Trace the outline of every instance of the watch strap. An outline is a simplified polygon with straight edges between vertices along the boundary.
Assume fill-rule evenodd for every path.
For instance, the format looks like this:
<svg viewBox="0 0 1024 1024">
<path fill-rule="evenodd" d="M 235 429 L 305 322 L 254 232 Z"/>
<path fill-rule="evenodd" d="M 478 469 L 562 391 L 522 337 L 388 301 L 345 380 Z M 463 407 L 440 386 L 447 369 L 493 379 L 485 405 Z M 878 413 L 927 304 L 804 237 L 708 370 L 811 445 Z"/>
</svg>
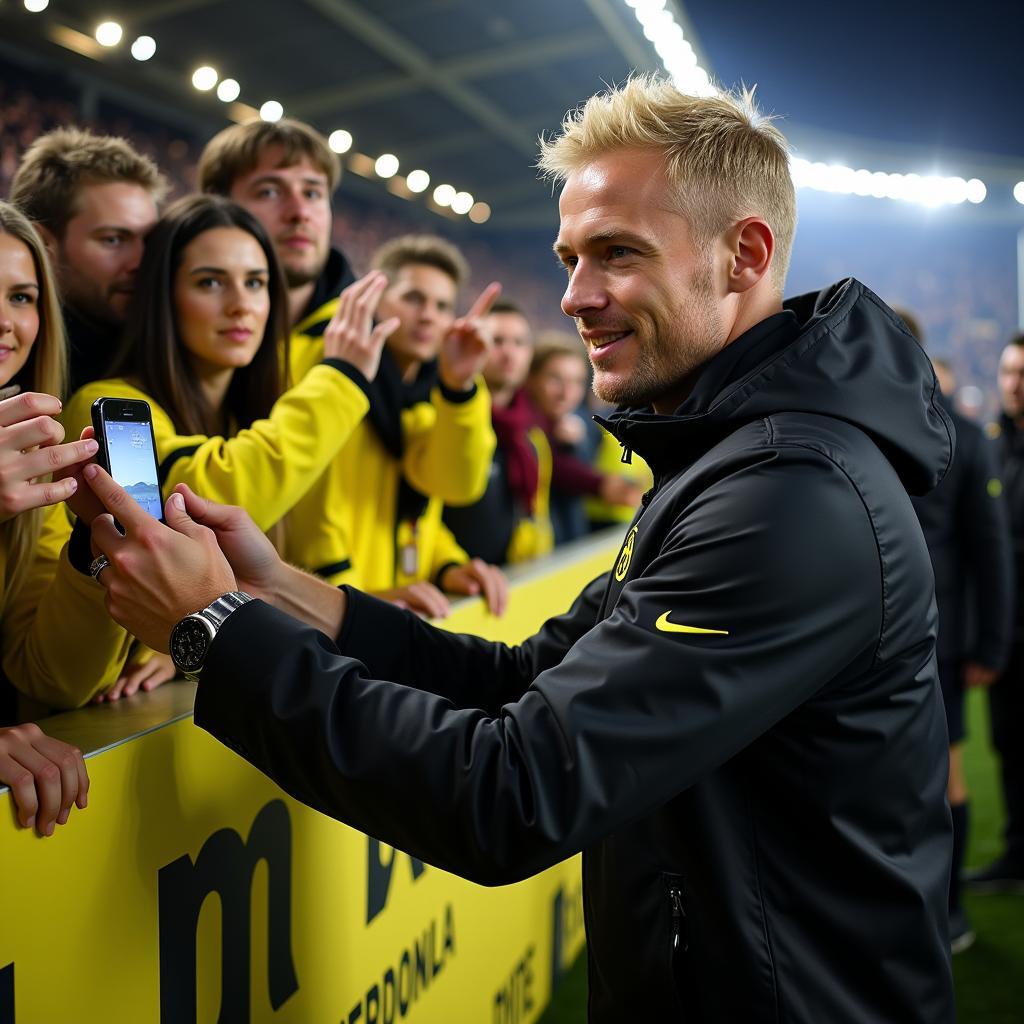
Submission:
<svg viewBox="0 0 1024 1024">
<path fill-rule="evenodd" d="M 212 623 L 216 632 L 232 612 L 253 600 L 252 596 L 244 592 L 229 592 L 219 597 L 199 613 Z"/>
</svg>

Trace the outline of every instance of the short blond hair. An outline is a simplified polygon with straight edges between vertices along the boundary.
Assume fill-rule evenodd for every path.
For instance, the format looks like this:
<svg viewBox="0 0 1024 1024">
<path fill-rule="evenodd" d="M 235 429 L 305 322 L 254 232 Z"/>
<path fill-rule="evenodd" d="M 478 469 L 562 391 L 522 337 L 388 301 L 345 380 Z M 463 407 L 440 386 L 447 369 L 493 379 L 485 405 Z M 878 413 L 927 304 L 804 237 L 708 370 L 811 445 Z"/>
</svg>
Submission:
<svg viewBox="0 0 1024 1024">
<path fill-rule="evenodd" d="M 167 192 L 166 180 L 151 159 L 135 150 L 127 140 L 112 136 L 99 136 L 75 127 L 57 128 L 36 139 L 25 153 L 12 182 L 9 200 L 32 221 L 46 228 L 58 239 L 62 239 L 68 223 L 77 215 L 82 187 L 90 185 L 125 182 L 138 185 L 151 195 L 155 203 L 159 203 Z"/>
<path fill-rule="evenodd" d="M 453 280 L 457 288 L 461 288 L 468 276 L 468 266 L 460 250 L 453 244 L 438 236 L 430 235 L 405 235 L 393 239 L 379 247 L 373 255 L 371 262 L 372 269 L 381 270 L 392 283 L 398 272 L 407 265 L 424 265 L 433 267 L 443 272 Z"/>
<path fill-rule="evenodd" d="M 698 247 L 703 247 L 733 223 L 749 215 L 764 218 L 775 238 L 772 279 L 781 293 L 789 261 L 796 224 L 795 192 L 790 173 L 788 145 L 781 132 L 755 109 L 752 90 L 736 94 L 721 93 L 710 97 L 684 95 L 669 80 L 653 75 L 636 75 L 620 86 L 596 95 L 564 117 L 559 136 L 541 139 L 538 167 L 544 175 L 562 183 L 568 176 L 612 150 L 645 149 L 664 153 L 666 174 L 678 191 L 678 207 L 692 228 Z"/>
<path fill-rule="evenodd" d="M 285 118 L 275 122 L 256 120 L 227 127 L 212 138 L 205 146 L 197 165 L 198 191 L 229 196 L 235 181 L 255 170 L 266 148 L 276 146 L 282 149 L 281 167 L 291 167 L 305 158 L 327 178 L 329 191 L 333 193 L 341 178 L 341 164 L 339 158 L 330 148 L 326 139 L 313 127 L 301 121 Z"/>
</svg>

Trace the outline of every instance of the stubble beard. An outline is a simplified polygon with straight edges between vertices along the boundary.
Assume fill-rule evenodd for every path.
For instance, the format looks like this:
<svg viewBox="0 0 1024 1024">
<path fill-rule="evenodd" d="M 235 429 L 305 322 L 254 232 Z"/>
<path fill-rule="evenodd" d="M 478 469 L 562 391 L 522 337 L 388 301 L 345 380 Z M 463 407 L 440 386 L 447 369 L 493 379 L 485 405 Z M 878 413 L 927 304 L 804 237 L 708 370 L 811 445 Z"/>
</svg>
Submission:
<svg viewBox="0 0 1024 1024">
<path fill-rule="evenodd" d="M 686 300 L 668 312 L 663 319 L 655 317 L 642 324 L 634 324 L 634 344 L 638 346 L 636 363 L 628 378 L 616 378 L 599 370 L 595 370 L 593 389 L 599 399 L 618 406 L 643 407 L 652 405 L 667 394 L 685 395 L 691 387 L 695 372 L 720 350 L 721 317 L 714 303 L 710 268 L 698 268 L 694 273 Z"/>
<path fill-rule="evenodd" d="M 315 282 L 320 278 L 325 269 L 330 251 L 328 246 L 322 257 L 318 259 L 315 265 L 305 268 L 291 266 L 279 259 L 287 288 L 291 290 L 305 286 Z"/>
</svg>

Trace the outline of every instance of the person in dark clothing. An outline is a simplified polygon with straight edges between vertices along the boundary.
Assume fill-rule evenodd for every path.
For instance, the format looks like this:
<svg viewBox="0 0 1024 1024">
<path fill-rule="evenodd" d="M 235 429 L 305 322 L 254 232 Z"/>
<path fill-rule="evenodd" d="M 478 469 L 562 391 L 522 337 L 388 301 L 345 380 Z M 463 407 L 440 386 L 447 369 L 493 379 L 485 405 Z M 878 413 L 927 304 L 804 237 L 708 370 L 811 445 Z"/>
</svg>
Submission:
<svg viewBox="0 0 1024 1024">
<path fill-rule="evenodd" d="M 955 426 L 957 443 L 954 461 L 944 480 L 931 493 L 913 499 L 932 561 L 939 618 L 937 657 L 949 736 L 950 767 L 947 794 L 953 821 L 953 856 L 949 894 L 950 940 L 953 954 L 969 948 L 976 939 L 960 900 L 960 876 L 968 837 L 968 788 L 963 766 L 964 687 L 991 686 L 1006 662 L 1012 636 L 1013 572 L 1009 527 L 994 453 L 981 428 L 955 411 L 949 396 L 955 388 L 951 368 L 938 359 L 932 359 L 941 388 L 940 402 Z M 898 313 L 919 343 L 924 339 L 920 325 L 909 312 L 899 309 Z"/>
<path fill-rule="evenodd" d="M 584 497 L 596 497 L 612 505 L 638 506 L 644 489 L 623 476 L 602 472 L 582 455 L 582 445 L 586 438 L 586 426 L 577 412 L 584 398 L 587 380 L 587 357 L 578 340 L 562 332 L 546 332 L 538 341 L 527 381 L 527 392 L 550 444 L 552 455 L 551 493 L 551 518 L 556 546 L 586 535 L 589 530 L 584 504 Z"/>
<path fill-rule="evenodd" d="M 101 516 L 92 538 L 111 563 L 99 576 L 113 617 L 200 674 L 194 720 L 306 803 L 438 866 L 486 884 L 514 882 L 582 849 L 591 1019 L 792 1024 L 935 1024 L 954 1020 L 946 906 L 950 863 L 946 730 L 936 674 L 934 589 L 929 555 L 908 495 L 934 488 L 952 462 L 954 438 L 928 359 L 883 302 L 853 279 L 783 304 L 782 291 L 796 217 L 785 140 L 742 99 L 685 97 L 669 82 L 639 76 L 568 115 L 561 136 L 544 142 L 540 166 L 563 182 L 557 251 L 570 276 L 561 308 L 575 318 L 595 369 L 594 390 L 623 408 L 607 422 L 625 448 L 646 458 L 656 482 L 610 571 L 586 587 L 571 609 L 517 648 L 440 631 L 404 610 L 302 575 L 284 564 L 241 514 L 180 493 L 167 502 L 168 527 L 145 517 L 97 466 L 84 478 L 125 527 Z"/>
<path fill-rule="evenodd" d="M 534 349 L 530 324 L 519 306 L 508 300 L 498 299 L 487 318 L 493 346 L 482 374 L 490 392 L 492 421 L 497 443 L 484 497 L 469 506 L 444 506 L 444 521 L 459 544 L 471 556 L 492 564 L 516 564 L 548 554 L 554 544 L 550 519 L 551 475 L 551 450 L 524 387 Z"/>
<path fill-rule="evenodd" d="M 12 182 L 10 200 L 32 220 L 48 246 L 58 278 L 69 345 L 69 396 L 87 383 L 108 376 L 133 292 L 146 235 L 157 220 L 159 203 L 167 186 L 155 164 L 120 138 L 95 135 L 76 128 L 59 128 L 36 139 L 26 152 Z"/>
<path fill-rule="evenodd" d="M 1024 332 L 1013 337 L 1001 354 L 997 376 L 1002 413 L 989 430 L 1002 465 L 1002 487 L 1009 515 L 1017 583 L 1012 646 L 1005 669 L 988 692 L 993 745 L 999 754 L 1001 778 L 1006 815 L 1004 852 L 992 863 L 967 875 L 967 884 L 973 889 L 1024 893 L 1024 748 L 1020 741 L 1021 724 L 1024 720 Z"/>
</svg>

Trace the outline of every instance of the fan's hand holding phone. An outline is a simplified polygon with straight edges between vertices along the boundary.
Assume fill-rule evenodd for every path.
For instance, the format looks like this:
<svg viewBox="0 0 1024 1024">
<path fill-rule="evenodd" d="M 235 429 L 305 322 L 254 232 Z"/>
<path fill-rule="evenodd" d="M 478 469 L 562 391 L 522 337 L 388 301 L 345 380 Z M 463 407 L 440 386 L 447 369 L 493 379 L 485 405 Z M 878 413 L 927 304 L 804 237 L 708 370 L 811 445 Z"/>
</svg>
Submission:
<svg viewBox="0 0 1024 1024">
<path fill-rule="evenodd" d="M 163 504 L 160 491 L 155 442 L 152 427 L 152 417 L 150 405 L 146 401 L 111 398 L 99 398 L 91 406 L 92 423 L 99 448 L 96 460 L 130 496 L 157 520 L 163 522 Z"/>
</svg>

